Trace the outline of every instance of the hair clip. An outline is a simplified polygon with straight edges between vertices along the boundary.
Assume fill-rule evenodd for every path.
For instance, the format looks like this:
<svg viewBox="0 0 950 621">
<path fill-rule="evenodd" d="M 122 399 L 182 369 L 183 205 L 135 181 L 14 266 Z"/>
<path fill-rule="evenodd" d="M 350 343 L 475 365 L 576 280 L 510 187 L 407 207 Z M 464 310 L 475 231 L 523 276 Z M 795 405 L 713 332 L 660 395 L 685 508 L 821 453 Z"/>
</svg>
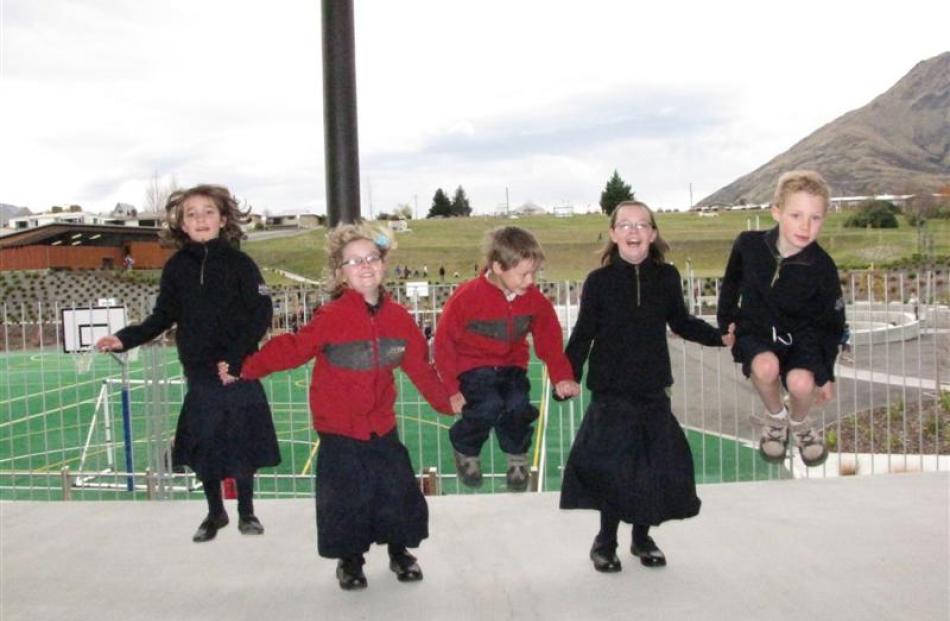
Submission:
<svg viewBox="0 0 950 621">
<path fill-rule="evenodd" d="M 376 245 L 382 249 L 385 249 L 389 247 L 391 243 L 389 237 L 382 233 L 379 233 L 373 240 Z"/>
</svg>

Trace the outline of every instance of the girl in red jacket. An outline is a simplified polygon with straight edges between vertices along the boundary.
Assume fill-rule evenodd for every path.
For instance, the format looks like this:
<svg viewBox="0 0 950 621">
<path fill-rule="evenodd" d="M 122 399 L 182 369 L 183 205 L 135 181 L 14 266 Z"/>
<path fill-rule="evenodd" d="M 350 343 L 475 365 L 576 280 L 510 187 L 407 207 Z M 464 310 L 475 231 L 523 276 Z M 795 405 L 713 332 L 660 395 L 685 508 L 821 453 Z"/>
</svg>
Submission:
<svg viewBox="0 0 950 621">
<path fill-rule="evenodd" d="M 240 375 L 242 379 L 255 379 L 314 360 L 309 399 L 313 424 L 321 439 L 316 472 L 316 511 L 319 555 L 339 559 L 336 575 L 343 590 L 365 589 L 364 556 L 372 543 L 388 544 L 390 568 L 401 582 L 422 580 L 422 573 L 415 557 L 406 550 L 417 547 L 428 535 L 428 507 L 416 481 L 408 452 L 398 437 L 394 409 L 396 394 L 392 370 L 400 366 L 430 403 L 441 413 L 452 413 L 449 396 L 427 358 L 426 341 L 407 310 L 390 299 L 382 289 L 386 256 L 394 244 L 389 236 L 366 224 L 341 225 L 329 233 L 327 247 L 332 301 L 319 309 L 310 323 L 295 334 L 283 334 L 268 341 L 260 351 L 245 359 Z M 224 362 L 220 368 L 223 382 L 233 381 Z"/>
</svg>

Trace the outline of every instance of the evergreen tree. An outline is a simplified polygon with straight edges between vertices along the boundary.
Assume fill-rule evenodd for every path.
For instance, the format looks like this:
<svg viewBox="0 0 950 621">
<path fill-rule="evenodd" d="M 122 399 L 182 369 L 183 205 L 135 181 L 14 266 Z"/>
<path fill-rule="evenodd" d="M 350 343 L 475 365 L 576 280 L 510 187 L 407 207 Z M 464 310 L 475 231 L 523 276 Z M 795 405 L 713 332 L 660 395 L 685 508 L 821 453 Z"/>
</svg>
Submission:
<svg viewBox="0 0 950 621">
<path fill-rule="evenodd" d="M 452 203 L 448 197 L 440 187 L 435 193 L 433 198 L 432 205 L 426 217 L 428 218 L 439 217 L 448 217 L 452 215 Z"/>
<path fill-rule="evenodd" d="M 451 204 L 451 215 L 455 217 L 466 217 L 470 216 L 472 210 L 464 190 L 460 185 L 456 191 Z"/>
<path fill-rule="evenodd" d="M 600 206 L 604 214 L 610 215 L 617 204 L 627 200 L 633 200 L 635 195 L 631 190 L 631 186 L 625 183 L 621 178 L 615 168 L 612 178 L 607 182 L 605 189 L 601 195 Z"/>
</svg>

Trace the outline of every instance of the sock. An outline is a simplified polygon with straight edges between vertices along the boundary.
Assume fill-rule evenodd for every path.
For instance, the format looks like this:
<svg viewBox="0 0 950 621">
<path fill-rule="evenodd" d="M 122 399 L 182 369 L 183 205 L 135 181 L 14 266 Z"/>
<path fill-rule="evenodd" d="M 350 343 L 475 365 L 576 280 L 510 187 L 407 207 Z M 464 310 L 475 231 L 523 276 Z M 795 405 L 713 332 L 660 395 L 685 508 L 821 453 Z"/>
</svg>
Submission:
<svg viewBox="0 0 950 621">
<path fill-rule="evenodd" d="M 789 417 L 789 413 L 786 407 L 783 405 L 782 409 L 778 412 L 773 414 L 767 410 L 767 416 L 772 419 L 778 421 L 784 420 Z"/>
<path fill-rule="evenodd" d="M 633 524 L 633 541 L 638 547 L 642 547 L 646 542 L 650 527 L 649 525 Z"/>
<path fill-rule="evenodd" d="M 236 479 L 236 483 L 238 496 L 238 512 L 241 517 L 247 517 L 254 514 L 253 505 L 253 475 Z"/>
<path fill-rule="evenodd" d="M 602 510 L 600 513 L 600 530 L 597 535 L 595 540 L 599 546 L 616 548 L 617 544 L 617 532 L 621 518 L 614 513 L 608 510 Z"/>
<path fill-rule="evenodd" d="M 221 490 L 221 480 L 209 480 L 203 482 L 203 489 L 208 505 L 209 515 L 214 516 L 219 516 L 225 513 Z"/>
</svg>

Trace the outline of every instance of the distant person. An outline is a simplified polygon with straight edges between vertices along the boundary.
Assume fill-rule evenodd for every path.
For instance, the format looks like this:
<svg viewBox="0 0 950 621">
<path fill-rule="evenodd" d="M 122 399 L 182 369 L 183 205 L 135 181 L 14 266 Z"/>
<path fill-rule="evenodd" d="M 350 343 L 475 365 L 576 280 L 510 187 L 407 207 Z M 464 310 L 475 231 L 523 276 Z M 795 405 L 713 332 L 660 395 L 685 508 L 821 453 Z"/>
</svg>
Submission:
<svg viewBox="0 0 950 621">
<path fill-rule="evenodd" d="M 131 254 L 132 253 L 126 253 L 124 257 L 124 266 L 127 271 L 131 271 L 135 264 L 135 260 Z"/>
<path fill-rule="evenodd" d="M 159 295 L 152 313 L 143 322 L 97 340 L 96 347 L 103 351 L 126 351 L 151 340 L 177 324 L 177 351 L 188 385 L 177 425 L 173 449 L 173 467 L 190 466 L 201 480 L 209 511 L 192 538 L 196 543 L 214 539 L 218 530 L 230 523 L 220 492 L 222 479 L 232 477 L 237 480 L 239 531 L 249 536 L 265 532 L 253 509 L 253 476 L 258 468 L 280 464 L 280 456 L 271 414 L 262 386 L 256 381 L 246 381 L 223 387 L 218 378 L 217 362 L 225 359 L 237 373 L 245 356 L 253 352 L 271 324 L 273 309 L 271 296 L 254 261 L 235 247 L 243 235 L 239 225 L 242 217 L 237 201 L 226 187 L 202 185 L 172 193 L 166 206 L 168 228 L 162 234 L 179 248 L 162 270 Z"/>
<path fill-rule="evenodd" d="M 365 223 L 340 225 L 329 232 L 327 247 L 331 302 L 321 307 L 297 334 L 283 334 L 268 341 L 261 350 L 244 361 L 240 377 L 254 379 L 314 361 L 309 399 L 313 424 L 321 439 L 316 468 L 317 545 L 320 556 L 338 559 L 336 577 L 343 590 L 365 589 L 364 555 L 373 543 L 387 543 L 391 569 L 401 583 L 422 580 L 423 574 L 415 556 L 408 552 L 428 536 L 428 508 L 416 479 L 407 449 L 399 439 L 394 408 L 396 397 L 394 370 L 401 367 L 431 405 L 444 414 L 453 412 L 453 404 L 428 359 L 428 349 L 422 333 L 407 310 L 388 296 L 382 287 L 386 258 L 394 243 L 387 233 Z M 220 368 L 222 382 L 234 381 L 226 364 Z"/>
<path fill-rule="evenodd" d="M 460 277 L 460 275 L 458 271 L 455 271 L 453 275 L 453 279 L 457 281 Z"/>
<path fill-rule="evenodd" d="M 672 519 L 683 519 L 698 515 L 701 503 L 696 494 L 692 455 L 686 438 L 672 411 L 669 391 L 673 381 L 667 338 L 667 325 L 682 338 L 716 348 L 733 343 L 731 333 L 724 336 L 713 326 L 689 314 L 685 306 L 679 271 L 664 260 L 669 247 L 659 234 L 652 211 L 641 201 L 624 201 L 611 214 L 609 238 L 600 258 L 603 266 L 589 273 L 584 284 L 578 317 L 565 351 L 579 382 L 586 362 L 588 367 L 587 384 L 593 396 L 577 434 L 564 471 L 560 503 L 561 509 L 594 509 L 600 511 L 600 529 L 593 542 L 589 557 L 598 572 L 617 572 L 623 568 L 616 553 L 619 522 L 633 523 L 631 551 L 647 567 L 665 566 L 667 558 L 649 535 L 650 527 Z"/>
<path fill-rule="evenodd" d="M 446 271 L 444 265 L 440 265 L 439 269 L 439 273 L 440 281 L 443 282 L 445 281 L 445 275 Z"/>
<path fill-rule="evenodd" d="M 556 392 L 563 399 L 580 393 L 569 363 L 562 351 L 562 331 L 552 304 L 534 285 L 534 275 L 545 259 L 540 245 L 531 233 L 516 227 L 503 227 L 489 232 L 485 244 L 485 270 L 480 276 L 459 286 L 446 302 L 435 336 L 436 365 L 453 398 L 463 403 L 462 416 L 451 428 L 449 435 L 454 449 L 459 480 L 466 486 L 479 487 L 482 483 L 480 452 L 492 429 L 507 460 L 506 484 L 510 491 L 526 491 L 528 483 L 528 452 L 538 411 L 530 402 L 530 383 L 527 376 L 529 358 L 528 333 L 532 335 L 536 354 L 546 365 Z"/>
<path fill-rule="evenodd" d="M 427 264 L 424 264 L 422 268 L 422 274 L 425 279 L 428 279 L 428 269 Z"/>
<path fill-rule="evenodd" d="M 820 174 L 812 171 L 791 171 L 779 177 L 773 201 L 772 215 L 778 225 L 767 231 L 747 231 L 739 234 L 731 251 L 718 300 L 718 323 L 723 331 L 735 324 L 736 341 L 732 350 L 734 358 L 751 381 L 765 406 L 759 449 L 765 460 L 779 463 L 785 459 L 791 435 L 806 466 L 818 466 L 825 461 L 828 453 L 822 437 L 814 428 L 808 415 L 812 407 L 826 402 L 834 397 L 834 363 L 846 333 L 845 309 L 836 264 L 816 241 L 823 225 L 830 199 L 830 188 Z M 788 392 L 788 408 L 782 400 L 782 384 Z"/>
<path fill-rule="evenodd" d="M 401 279 L 402 275 L 401 267 L 398 264 L 395 268 L 395 275 L 397 280 Z"/>
</svg>

